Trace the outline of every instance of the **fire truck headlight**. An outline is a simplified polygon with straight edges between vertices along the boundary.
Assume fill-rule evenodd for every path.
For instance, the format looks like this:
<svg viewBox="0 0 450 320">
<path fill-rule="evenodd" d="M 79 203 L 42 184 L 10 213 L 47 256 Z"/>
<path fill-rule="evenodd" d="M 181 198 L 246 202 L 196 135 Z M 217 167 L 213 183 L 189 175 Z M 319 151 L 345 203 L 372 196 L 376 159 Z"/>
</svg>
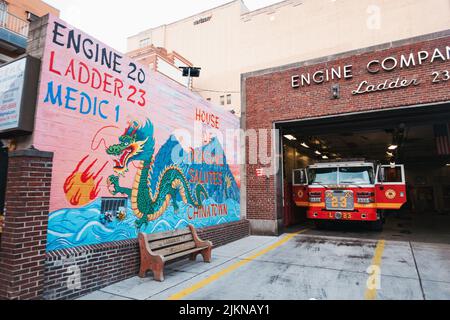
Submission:
<svg viewBox="0 0 450 320">
<path fill-rule="evenodd" d="M 367 198 L 358 198 L 358 203 L 363 204 L 369 204 L 374 202 L 373 199 Z"/>
<path fill-rule="evenodd" d="M 357 202 L 360 204 L 368 204 L 375 203 L 375 194 L 371 192 L 362 192 L 357 194 Z"/>
<path fill-rule="evenodd" d="M 310 193 L 309 196 L 309 202 L 312 203 L 321 203 L 322 201 L 321 193 Z"/>
</svg>

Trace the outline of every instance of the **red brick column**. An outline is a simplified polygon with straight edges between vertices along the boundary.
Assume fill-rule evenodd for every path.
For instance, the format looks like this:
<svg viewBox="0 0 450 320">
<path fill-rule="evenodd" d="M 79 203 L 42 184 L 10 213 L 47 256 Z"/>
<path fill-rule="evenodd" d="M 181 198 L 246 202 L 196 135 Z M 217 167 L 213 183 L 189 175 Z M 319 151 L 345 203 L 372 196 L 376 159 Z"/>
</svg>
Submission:
<svg viewBox="0 0 450 320">
<path fill-rule="evenodd" d="M 35 150 L 12 151 L 9 155 L 9 161 L 5 208 L 5 225 L 0 248 L 0 299 L 41 299 L 43 292 L 46 251 L 47 233 L 52 167 L 52 153 L 43 152 Z"/>
</svg>

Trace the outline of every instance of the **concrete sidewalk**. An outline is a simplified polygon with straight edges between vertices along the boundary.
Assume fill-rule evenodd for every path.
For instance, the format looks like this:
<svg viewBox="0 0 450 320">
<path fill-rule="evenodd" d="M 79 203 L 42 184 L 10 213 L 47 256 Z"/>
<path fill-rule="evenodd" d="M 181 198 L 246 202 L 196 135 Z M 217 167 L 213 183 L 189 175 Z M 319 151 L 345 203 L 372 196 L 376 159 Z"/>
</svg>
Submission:
<svg viewBox="0 0 450 320">
<path fill-rule="evenodd" d="M 374 264 L 376 254 L 380 255 L 379 269 L 381 273 L 380 290 L 371 291 L 376 299 L 450 299 L 450 245 L 429 244 L 394 241 L 383 242 L 370 240 L 310 235 L 306 233 L 299 235 L 286 235 L 279 237 L 265 237 L 253 236 L 213 250 L 213 262 L 209 264 L 202 263 L 200 256 L 196 262 L 180 261 L 166 267 L 166 280 L 161 283 L 154 281 L 150 272 L 145 280 L 135 277 L 99 290 L 80 299 L 97 300 L 136 299 L 136 300 L 177 298 L 207 300 L 223 299 L 232 300 L 258 300 L 273 299 L 277 300 L 310 299 L 352 299 L 359 300 L 367 297 L 368 268 Z"/>
</svg>

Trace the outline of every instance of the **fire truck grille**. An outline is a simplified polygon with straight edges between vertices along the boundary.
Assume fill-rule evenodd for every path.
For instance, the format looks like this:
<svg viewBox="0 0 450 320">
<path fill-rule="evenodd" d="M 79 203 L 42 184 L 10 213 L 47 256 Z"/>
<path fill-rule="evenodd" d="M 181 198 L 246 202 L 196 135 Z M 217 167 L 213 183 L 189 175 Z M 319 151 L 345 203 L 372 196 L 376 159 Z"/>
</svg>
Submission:
<svg viewBox="0 0 450 320">
<path fill-rule="evenodd" d="M 326 209 L 335 211 L 337 210 L 350 211 L 354 210 L 354 195 L 353 191 L 345 190 L 335 190 L 331 191 L 326 191 L 325 198 L 326 205 Z"/>
</svg>

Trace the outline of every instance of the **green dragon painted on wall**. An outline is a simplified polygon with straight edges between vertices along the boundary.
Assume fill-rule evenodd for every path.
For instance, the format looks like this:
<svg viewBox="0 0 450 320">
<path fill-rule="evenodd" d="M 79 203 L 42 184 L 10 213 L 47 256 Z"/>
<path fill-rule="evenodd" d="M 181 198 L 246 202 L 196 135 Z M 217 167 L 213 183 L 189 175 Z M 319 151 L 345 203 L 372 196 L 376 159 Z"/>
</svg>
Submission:
<svg viewBox="0 0 450 320">
<path fill-rule="evenodd" d="M 201 184 L 196 185 L 194 196 L 187 180 L 181 169 L 175 165 L 167 166 L 160 175 L 154 191 L 150 185 L 155 157 L 154 155 L 155 151 L 154 130 L 153 125 L 149 120 L 143 125 L 133 121 L 119 138 L 119 144 L 111 145 L 106 151 L 108 155 L 118 157 L 114 161 L 115 163 L 114 170 L 117 175 L 111 175 L 108 179 L 108 184 L 110 188 L 110 192 L 114 195 L 120 194 L 128 196 L 131 202 L 131 206 L 134 214 L 137 218 L 135 227 L 140 228 L 146 225 L 149 221 L 153 221 L 161 217 L 166 211 L 171 204 L 174 208 L 176 212 L 180 209 L 176 201 L 177 195 L 180 195 L 184 203 L 189 204 L 197 208 L 202 207 L 202 199 L 208 199 L 208 194 L 205 188 Z M 124 176 L 129 171 L 128 167 L 131 162 L 136 162 L 137 171 L 135 177 L 132 188 L 126 188 L 119 185 L 119 176 Z"/>
</svg>

